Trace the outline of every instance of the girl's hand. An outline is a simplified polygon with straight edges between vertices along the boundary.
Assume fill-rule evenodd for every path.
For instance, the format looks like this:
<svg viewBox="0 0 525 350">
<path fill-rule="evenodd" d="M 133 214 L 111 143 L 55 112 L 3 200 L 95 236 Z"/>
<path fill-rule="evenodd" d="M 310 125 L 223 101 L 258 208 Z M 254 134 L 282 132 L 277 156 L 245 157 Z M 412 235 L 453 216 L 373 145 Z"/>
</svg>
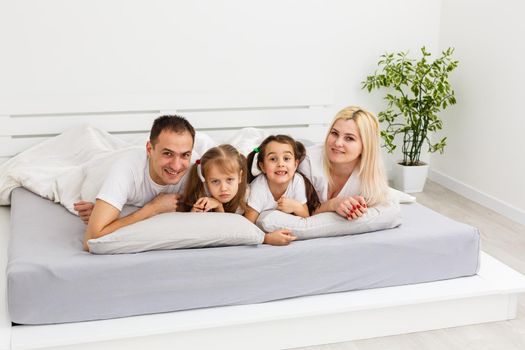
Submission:
<svg viewBox="0 0 525 350">
<path fill-rule="evenodd" d="M 282 197 L 277 200 L 277 205 L 278 203 L 277 209 L 286 213 L 292 214 L 298 211 L 302 206 L 299 202 L 293 199 L 284 197 Z"/>
<path fill-rule="evenodd" d="M 334 203 L 334 211 L 338 214 L 342 216 L 347 218 L 348 220 L 352 220 L 362 216 L 367 212 L 367 206 L 365 201 L 362 196 L 352 196 L 344 198 L 338 198 Z"/>
<path fill-rule="evenodd" d="M 297 239 L 297 237 L 293 235 L 291 230 L 286 229 L 282 229 L 266 234 L 263 243 L 272 245 L 276 246 L 280 246 L 287 245 L 291 242 Z"/>
<path fill-rule="evenodd" d="M 200 197 L 193 206 L 192 211 L 193 212 L 207 212 L 214 209 L 219 212 L 224 212 L 223 208 L 222 203 L 221 203 L 215 199 L 210 197 Z"/>
</svg>

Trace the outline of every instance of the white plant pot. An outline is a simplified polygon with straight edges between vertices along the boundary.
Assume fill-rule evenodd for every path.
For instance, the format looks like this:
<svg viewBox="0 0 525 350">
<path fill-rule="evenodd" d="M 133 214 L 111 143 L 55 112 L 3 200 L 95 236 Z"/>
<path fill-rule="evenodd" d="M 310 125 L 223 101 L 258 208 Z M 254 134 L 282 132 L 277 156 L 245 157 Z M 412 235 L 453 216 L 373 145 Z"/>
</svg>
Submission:
<svg viewBox="0 0 525 350">
<path fill-rule="evenodd" d="M 422 192 L 424 187 L 428 172 L 428 165 L 410 166 L 406 166 L 396 163 L 393 168 L 393 173 L 392 175 L 394 187 L 399 190 L 407 193 Z"/>
</svg>

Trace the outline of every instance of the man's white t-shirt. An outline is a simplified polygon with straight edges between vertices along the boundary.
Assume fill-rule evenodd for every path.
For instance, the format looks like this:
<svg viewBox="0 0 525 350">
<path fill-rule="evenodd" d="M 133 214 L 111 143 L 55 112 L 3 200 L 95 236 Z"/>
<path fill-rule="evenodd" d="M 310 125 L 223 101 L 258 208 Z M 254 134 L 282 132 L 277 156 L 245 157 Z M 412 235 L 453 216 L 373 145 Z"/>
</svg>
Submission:
<svg viewBox="0 0 525 350">
<path fill-rule="evenodd" d="M 186 181 L 189 171 L 186 172 L 183 177 L 177 184 L 163 185 L 159 185 L 152 180 L 149 171 L 149 163 L 147 153 L 143 150 L 137 150 L 137 151 L 119 160 L 113 165 L 96 198 L 104 201 L 121 211 L 124 205 L 130 205 L 142 207 L 156 197 L 159 193 L 182 193 L 184 189 Z"/>
<path fill-rule="evenodd" d="M 321 202 L 326 202 L 328 198 L 328 180 L 324 172 L 323 164 L 324 148 L 324 144 L 318 144 L 307 148 L 307 154 L 304 160 L 299 165 L 298 170 L 310 180 L 316 191 Z M 360 188 L 361 184 L 357 169 L 355 169 L 337 196 L 338 197 L 344 197 L 360 195 Z"/>
<path fill-rule="evenodd" d="M 268 210 L 277 209 L 277 204 L 270 190 L 266 176 L 264 174 L 260 174 L 250 183 L 250 192 L 247 204 L 253 209 L 259 213 Z M 288 185 L 283 197 L 290 198 L 298 201 L 299 203 L 303 204 L 307 203 L 305 184 L 303 177 L 300 174 L 296 173 Z"/>
</svg>

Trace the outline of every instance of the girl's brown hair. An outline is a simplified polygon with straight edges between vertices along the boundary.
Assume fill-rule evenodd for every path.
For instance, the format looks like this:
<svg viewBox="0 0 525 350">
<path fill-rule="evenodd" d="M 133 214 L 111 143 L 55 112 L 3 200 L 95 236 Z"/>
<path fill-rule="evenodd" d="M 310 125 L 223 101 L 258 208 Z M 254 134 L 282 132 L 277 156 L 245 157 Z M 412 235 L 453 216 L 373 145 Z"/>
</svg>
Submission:
<svg viewBox="0 0 525 350">
<path fill-rule="evenodd" d="M 241 182 L 239 184 L 237 193 L 232 200 L 227 203 L 223 204 L 225 212 L 235 213 L 239 207 L 242 211 L 246 211 L 246 202 L 245 198 L 247 186 L 247 175 L 246 158 L 234 147 L 228 144 L 223 144 L 212 148 L 205 152 L 200 160 L 202 176 L 206 179 L 206 174 L 212 165 L 216 166 L 223 172 L 227 174 L 239 174 Z M 201 181 L 198 172 L 198 164 L 194 163 L 190 169 L 189 176 L 184 195 L 184 201 L 187 209 L 191 209 L 192 207 L 199 198 L 208 196 L 205 187 L 205 183 Z"/>
<path fill-rule="evenodd" d="M 251 172 L 253 162 L 256 161 L 257 168 L 261 169 L 259 164 L 263 162 L 266 155 L 266 146 L 271 142 L 277 142 L 283 144 L 287 144 L 291 146 L 296 160 L 300 163 L 306 157 L 306 150 L 304 145 L 300 142 L 295 140 L 289 136 L 285 135 L 269 135 L 257 148 L 257 153 L 255 150 L 250 153 L 247 158 L 248 172 L 248 181 L 251 182 L 256 177 Z M 311 216 L 320 205 L 320 201 L 316 191 L 309 179 L 300 172 L 301 171 L 296 170 L 304 179 L 306 189 L 307 207 Z M 257 159 L 255 161 L 255 155 L 257 155 Z"/>
</svg>

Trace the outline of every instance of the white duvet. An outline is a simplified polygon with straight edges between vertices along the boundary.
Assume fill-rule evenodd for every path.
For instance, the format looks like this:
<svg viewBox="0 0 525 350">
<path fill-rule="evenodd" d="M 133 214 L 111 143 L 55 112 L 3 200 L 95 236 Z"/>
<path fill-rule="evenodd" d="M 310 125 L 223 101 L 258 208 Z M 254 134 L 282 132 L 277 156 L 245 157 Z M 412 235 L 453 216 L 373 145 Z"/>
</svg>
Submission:
<svg viewBox="0 0 525 350">
<path fill-rule="evenodd" d="M 10 204 L 10 193 L 14 188 L 22 186 L 43 197 L 60 203 L 60 196 L 57 190 L 56 179 L 62 175 L 82 168 L 91 161 L 102 159 L 132 146 L 126 142 L 105 132 L 86 125 L 70 129 L 59 135 L 34 146 L 0 165 L 0 204 L 5 205 Z M 74 182 L 82 182 L 82 178 L 76 178 L 71 181 L 72 187 L 80 187 Z"/>
<path fill-rule="evenodd" d="M 13 189 L 22 186 L 39 195 L 61 204 L 74 214 L 73 204 L 79 200 L 94 201 L 104 179 L 112 164 L 124 154 L 128 152 L 145 152 L 145 146 L 146 140 L 142 138 L 134 142 L 127 142 L 106 132 L 87 125 L 83 125 L 78 127 L 72 128 L 59 135 L 34 146 L 0 165 L 0 205 L 10 205 L 10 195 Z M 225 141 L 239 149 L 242 153 L 247 154 L 267 136 L 267 131 L 253 128 L 240 129 L 232 138 Z M 219 144 L 210 137 L 203 133 L 197 133 L 194 148 L 198 154 L 202 154 L 209 148 Z M 416 198 L 392 189 L 392 194 L 402 202 L 413 202 Z"/>
</svg>

